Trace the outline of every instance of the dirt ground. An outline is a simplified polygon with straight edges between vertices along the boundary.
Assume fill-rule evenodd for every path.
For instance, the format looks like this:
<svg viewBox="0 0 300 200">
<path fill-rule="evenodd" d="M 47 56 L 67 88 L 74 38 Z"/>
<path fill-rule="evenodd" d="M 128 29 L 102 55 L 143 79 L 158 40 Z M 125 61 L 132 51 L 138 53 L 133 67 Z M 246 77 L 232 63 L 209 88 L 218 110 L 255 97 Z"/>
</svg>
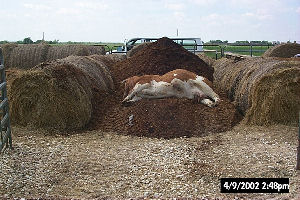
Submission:
<svg viewBox="0 0 300 200">
<path fill-rule="evenodd" d="M 298 127 L 281 126 L 263 127 L 238 125 L 231 131 L 199 137 L 168 139 L 160 139 L 132 136 L 119 135 L 115 133 L 96 131 L 89 131 L 68 136 L 50 135 L 42 131 L 33 131 L 25 128 L 13 127 L 13 150 L 6 150 L 0 157 L 0 197 L 13 198 L 65 198 L 85 199 L 108 198 L 162 198 L 175 197 L 215 199 L 300 199 L 300 172 L 295 170 Z M 286 194 L 220 194 L 220 178 L 226 177 L 267 177 L 290 178 L 290 193 Z"/>
</svg>

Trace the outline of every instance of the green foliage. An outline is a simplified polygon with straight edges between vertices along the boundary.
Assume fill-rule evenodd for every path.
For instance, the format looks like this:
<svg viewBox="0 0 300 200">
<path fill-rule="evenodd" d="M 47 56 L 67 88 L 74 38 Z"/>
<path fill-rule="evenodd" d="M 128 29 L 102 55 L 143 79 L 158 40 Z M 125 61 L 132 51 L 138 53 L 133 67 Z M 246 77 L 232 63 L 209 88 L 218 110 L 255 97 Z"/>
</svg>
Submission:
<svg viewBox="0 0 300 200">
<path fill-rule="evenodd" d="M 0 44 L 5 44 L 10 43 L 6 40 L 2 40 L 4 41 L 0 41 Z"/>
<path fill-rule="evenodd" d="M 211 40 L 206 44 L 227 44 L 228 42 L 226 39 L 225 41 L 219 40 Z"/>
<path fill-rule="evenodd" d="M 30 39 L 32 38 L 28 37 L 23 39 L 23 44 L 33 44 L 34 42 Z"/>
</svg>

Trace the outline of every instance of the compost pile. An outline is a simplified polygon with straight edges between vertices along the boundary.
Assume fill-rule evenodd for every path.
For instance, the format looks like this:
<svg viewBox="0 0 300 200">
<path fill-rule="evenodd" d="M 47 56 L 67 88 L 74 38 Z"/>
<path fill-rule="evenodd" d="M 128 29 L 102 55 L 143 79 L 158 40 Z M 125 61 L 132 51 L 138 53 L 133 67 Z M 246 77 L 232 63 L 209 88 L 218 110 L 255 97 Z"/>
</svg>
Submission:
<svg viewBox="0 0 300 200">
<path fill-rule="evenodd" d="M 123 88 L 120 82 L 125 79 L 134 75 L 157 74 L 161 75 L 175 69 L 182 68 L 206 77 L 211 81 L 213 78 L 213 69 L 197 56 L 189 52 L 168 38 L 163 38 L 155 42 L 150 44 L 145 48 L 141 50 L 128 59 L 118 63 L 111 68 L 112 73 L 115 83 L 116 92 L 106 99 L 105 103 L 99 104 L 99 110 L 95 109 L 91 122 L 89 126 L 91 129 L 98 128 L 108 131 L 113 131 L 120 133 L 141 136 L 164 138 L 170 138 L 188 136 L 186 137 L 204 135 L 213 132 L 222 132 L 230 129 L 241 120 L 241 116 L 221 91 L 216 91 L 221 97 L 222 101 L 217 107 L 211 108 L 199 103 L 194 102 L 193 100 L 172 98 L 160 99 L 146 99 L 136 102 L 129 106 L 122 106 L 121 102 L 123 99 Z"/>
<path fill-rule="evenodd" d="M 181 46 L 168 38 L 164 37 L 155 42 L 148 45 L 126 60 L 115 65 L 112 71 L 117 84 L 121 81 L 129 77 L 136 75 L 155 74 L 162 75 L 170 71 L 177 69 L 185 69 L 207 78 L 211 81 L 213 81 L 213 75 L 214 69 L 206 64 L 202 59 L 186 50 Z"/>
</svg>

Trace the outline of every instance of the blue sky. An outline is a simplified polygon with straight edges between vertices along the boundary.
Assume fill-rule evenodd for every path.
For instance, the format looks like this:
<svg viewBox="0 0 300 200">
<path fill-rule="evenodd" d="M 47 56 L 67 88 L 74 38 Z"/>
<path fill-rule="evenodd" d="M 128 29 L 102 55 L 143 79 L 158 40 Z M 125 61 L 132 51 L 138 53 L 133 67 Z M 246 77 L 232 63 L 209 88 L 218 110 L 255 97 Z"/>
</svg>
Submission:
<svg viewBox="0 0 300 200">
<path fill-rule="evenodd" d="M 31 37 L 34 41 L 42 38 L 42 33 L 45 32 L 45 40 L 52 40 L 57 39 L 61 41 L 122 42 L 126 39 L 137 37 L 176 37 L 176 30 L 179 29 L 179 37 L 199 37 L 206 41 L 218 39 L 225 40 L 232 42 L 239 40 L 300 41 L 300 0 L 294 0 L 172 0 L 70 0 L 0 0 L 0 40 L 7 40 L 12 41 L 21 40 L 27 37 Z"/>
</svg>

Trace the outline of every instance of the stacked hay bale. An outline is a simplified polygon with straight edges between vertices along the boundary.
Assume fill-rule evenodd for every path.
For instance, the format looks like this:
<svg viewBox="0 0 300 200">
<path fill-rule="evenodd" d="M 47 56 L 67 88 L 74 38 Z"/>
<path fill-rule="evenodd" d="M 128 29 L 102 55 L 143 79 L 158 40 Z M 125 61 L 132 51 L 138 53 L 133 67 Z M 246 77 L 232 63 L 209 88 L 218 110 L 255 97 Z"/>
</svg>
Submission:
<svg viewBox="0 0 300 200">
<path fill-rule="evenodd" d="M 94 54 L 103 55 L 105 54 L 105 49 L 101 46 L 77 45 L 63 45 L 51 46 L 47 44 L 26 44 L 22 45 L 12 44 L 8 44 L 2 45 L 3 52 L 5 63 L 6 68 L 10 68 L 29 69 L 43 62 L 47 61 L 51 61 L 57 59 L 64 58 L 71 55 L 85 56 Z"/>
<path fill-rule="evenodd" d="M 263 57 L 276 57 L 289 58 L 293 57 L 297 54 L 300 54 L 300 44 L 294 43 L 286 43 L 278 45 L 277 45 L 267 50 L 263 55 Z"/>
<path fill-rule="evenodd" d="M 207 65 L 211 67 L 212 65 L 213 67 L 213 65 L 215 61 L 215 60 L 208 56 L 204 53 L 197 53 L 196 55 L 206 63 Z"/>
<path fill-rule="evenodd" d="M 157 74 L 162 74 L 178 68 L 186 69 L 195 72 L 212 80 L 213 78 L 213 69 L 197 56 L 189 52 L 168 38 L 163 38 L 155 42 L 150 44 L 145 48 L 139 51 L 131 57 L 114 65 L 112 69 L 115 85 L 117 90 L 113 97 L 108 99 L 106 105 L 109 105 L 105 113 L 101 112 L 96 116 L 100 117 L 93 119 L 94 123 L 92 128 L 99 128 L 108 131 L 115 131 L 119 133 L 141 136 L 170 138 L 186 136 L 197 136 L 207 134 L 211 132 L 220 132 L 230 130 L 240 119 L 240 115 L 234 107 L 224 95 L 218 91 L 216 92 L 221 95 L 222 101 L 218 107 L 210 108 L 204 105 L 185 99 L 168 98 L 166 99 L 154 99 L 150 100 L 146 99 L 136 102 L 130 106 L 126 107 L 121 105 L 123 88 L 120 82 L 125 79 L 134 75 Z"/>
<path fill-rule="evenodd" d="M 300 62 L 288 59 L 287 60 L 272 58 L 260 58 L 248 58 L 237 62 L 233 60 L 224 58 L 219 60 L 214 64 L 215 72 L 214 77 L 216 86 L 226 91 L 230 99 L 232 99 L 240 110 L 245 116 L 245 122 L 249 124 L 266 125 L 279 123 L 289 125 L 297 124 L 298 117 L 298 113 L 300 109 Z"/>
<path fill-rule="evenodd" d="M 85 56 L 96 54 L 99 55 L 103 55 L 105 54 L 105 50 L 104 47 L 100 46 L 80 45 L 58 45 L 56 46 L 51 46 L 48 51 L 47 56 L 47 61 L 52 61 L 52 60 L 64 58 L 70 56 L 70 55 Z"/>
<path fill-rule="evenodd" d="M 81 129 L 87 125 L 90 120 L 93 113 L 93 100 L 113 91 L 114 87 L 112 79 L 109 71 L 102 59 L 107 60 L 106 56 L 98 56 L 94 55 L 82 57 L 78 56 L 73 56 L 62 59 L 40 64 L 33 69 L 27 70 L 17 75 L 11 83 L 9 92 L 11 111 L 11 115 L 12 123 L 24 126 L 29 126 L 46 129 L 62 131 L 76 130 Z"/>
</svg>

